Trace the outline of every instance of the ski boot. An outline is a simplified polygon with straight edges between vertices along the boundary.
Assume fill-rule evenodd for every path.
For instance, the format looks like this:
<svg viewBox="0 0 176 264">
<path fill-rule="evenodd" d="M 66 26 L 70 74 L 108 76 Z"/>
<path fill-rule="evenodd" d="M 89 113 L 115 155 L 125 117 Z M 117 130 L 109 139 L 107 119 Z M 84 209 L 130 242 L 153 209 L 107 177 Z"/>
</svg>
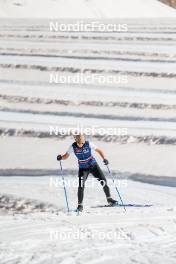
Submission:
<svg viewBox="0 0 176 264">
<path fill-rule="evenodd" d="M 82 212 L 83 210 L 83 205 L 82 204 L 78 204 L 77 211 L 78 212 Z"/>
<path fill-rule="evenodd" d="M 107 199 L 108 205 L 110 206 L 114 206 L 118 205 L 118 201 L 113 199 L 110 197 L 108 198 Z"/>
</svg>

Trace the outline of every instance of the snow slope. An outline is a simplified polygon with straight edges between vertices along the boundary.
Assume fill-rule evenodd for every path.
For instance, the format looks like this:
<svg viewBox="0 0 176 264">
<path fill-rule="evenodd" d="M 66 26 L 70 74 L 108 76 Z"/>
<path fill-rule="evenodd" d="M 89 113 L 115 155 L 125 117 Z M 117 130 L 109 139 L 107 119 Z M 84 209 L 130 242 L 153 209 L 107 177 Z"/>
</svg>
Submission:
<svg viewBox="0 0 176 264">
<path fill-rule="evenodd" d="M 27 26 L 21 23 L 19 28 L 12 19 L 12 25 L 7 25 L 2 31 L 0 37 L 1 60 L 0 65 L 0 131 L 1 135 L 0 142 L 0 174 L 0 264 L 70 264 L 74 263 L 97 264 L 119 263 L 128 264 L 137 263 L 142 264 L 176 264 L 176 210 L 175 179 L 176 172 L 175 159 L 175 126 L 176 107 L 175 80 L 172 75 L 175 63 L 175 25 L 169 23 L 165 25 L 151 23 L 132 28 L 142 35 L 139 42 L 131 31 L 127 35 L 131 40 L 125 40 L 122 35 L 120 40 L 109 37 L 95 39 L 91 36 L 84 33 L 89 39 L 89 52 L 99 57 L 92 57 L 88 64 L 85 56 L 87 49 L 87 40 L 77 35 L 76 38 L 67 38 L 63 34 L 63 39 L 51 37 L 48 42 L 42 23 L 36 32 L 33 24 Z M 91 188 L 86 185 L 84 205 L 86 211 L 80 216 L 66 214 L 63 188 L 50 187 L 50 175 L 55 179 L 59 179 L 58 166 L 56 159 L 56 153 L 62 153 L 71 142 L 71 138 L 61 138 L 53 139 L 48 135 L 42 138 L 39 133 L 31 134 L 28 130 L 45 132 L 48 128 L 47 123 L 52 122 L 66 128 L 81 119 L 90 123 L 103 125 L 125 123 L 131 128 L 136 126 L 134 133 L 141 135 L 138 142 L 132 143 L 132 137 L 123 144 L 101 140 L 94 143 L 102 146 L 111 162 L 111 169 L 120 171 L 114 175 L 123 180 L 125 176 L 130 178 L 118 182 L 120 191 L 125 202 L 139 205 L 131 208 L 129 206 L 125 213 L 122 207 L 112 208 L 102 208 L 106 201 L 100 185 L 94 179 L 95 185 Z M 72 74 L 78 66 L 84 70 L 87 66 L 102 69 L 106 63 L 111 70 L 116 68 L 114 61 L 131 74 L 136 59 L 135 69 L 138 75 L 141 70 L 149 73 L 149 76 L 128 75 L 128 83 L 115 86 L 94 83 L 90 86 L 66 84 L 48 86 L 49 67 L 57 63 L 57 67 L 64 67 L 72 64 L 70 71 L 66 67 L 62 74 Z M 71 208 L 75 208 L 77 203 L 77 179 L 75 167 L 75 157 L 73 156 L 63 164 L 65 178 L 70 181 L 69 196 L 69 201 Z M 115 57 L 120 45 L 125 49 L 125 61 Z M 157 136 L 157 145 L 153 141 L 142 143 L 141 138 L 146 141 L 146 134 Z M 56 54 L 63 55 L 63 50 L 66 55 L 75 50 L 77 56 L 57 59 Z M 173 142 L 169 136 L 167 141 L 158 135 L 163 132 L 162 128 L 166 129 L 165 136 L 173 134 Z M 108 182 L 111 187 L 112 196 L 117 198 L 112 181 L 108 177 Z M 102 54 L 102 44 L 107 46 L 111 61 L 107 56 L 106 49 Z M 72 237 L 76 232 L 80 232 L 80 239 Z M 56 61 L 48 55 L 48 48 L 52 54 Z M 155 185 L 138 182 L 145 181 L 156 184 Z M 65 238 L 59 238 L 59 234 L 66 234 Z M 152 204 L 152 207 L 143 207 L 144 204 Z M 33 177 L 43 174 L 47 177 Z M 112 102 L 118 103 L 114 108 Z M 116 236 L 109 237 L 108 233 Z M 92 179 L 91 175 L 87 183 Z M 22 133 L 18 134 L 20 128 Z M 138 53 L 142 49 L 142 54 Z"/>
<path fill-rule="evenodd" d="M 86 185 L 85 202 L 85 211 L 82 215 L 78 216 L 74 213 L 67 215 L 65 208 L 65 204 L 63 194 L 63 188 L 49 187 L 50 177 L 0 177 L 0 185 L 6 195 L 0 195 L 0 223 L 1 227 L 0 232 L 0 264 L 9 264 L 39 264 L 43 263 L 47 264 L 54 263 L 69 264 L 76 263 L 95 264 L 122 263 L 126 264 L 139 263 L 150 264 L 148 263 L 175 264 L 175 239 L 176 231 L 175 227 L 176 219 L 175 207 L 176 203 L 175 196 L 175 189 L 170 187 L 161 187 L 127 181 L 127 187 L 120 188 L 124 199 L 127 203 L 130 202 L 139 205 L 132 208 L 128 207 L 125 213 L 122 207 L 116 208 L 102 208 L 98 206 L 105 204 L 104 194 L 96 181 L 93 189 Z M 71 207 L 74 208 L 76 204 L 76 198 L 77 188 L 69 188 L 69 202 Z M 73 181 L 75 177 L 67 175 L 67 180 Z M 153 204 L 153 207 L 142 207 L 147 203 Z M 111 188 L 114 198 L 115 196 L 114 188 Z"/>
<path fill-rule="evenodd" d="M 21 18 L 31 17 L 36 18 L 101 18 L 121 18 L 128 17 L 126 18 L 147 17 L 176 17 L 176 11 L 172 8 L 165 5 L 155 0 L 94 0 L 58 0 L 54 1 L 50 0 L 18 0 L 14 2 L 13 0 L 3 1 L 5 0 L 0 0 L 0 17 Z"/>
<path fill-rule="evenodd" d="M 104 148 L 110 158 L 114 168 L 123 172 L 136 173 L 142 175 L 148 174 L 159 177 L 176 177 L 176 167 L 173 160 L 176 140 L 176 112 L 175 71 L 176 59 L 175 46 L 176 40 L 175 25 L 166 20 L 163 24 L 152 20 L 144 24 L 141 18 L 137 24 L 133 22 L 128 33 L 102 33 L 98 32 L 70 33 L 49 34 L 48 28 L 40 24 L 42 20 L 37 21 L 37 32 L 31 23 L 18 26 L 18 21 L 2 30 L 0 38 L 0 75 L 0 130 L 1 136 L 10 135 L 15 138 L 2 139 L 0 143 L 3 152 L 1 156 L 1 167 L 8 169 L 19 168 L 30 168 L 34 162 L 30 151 L 24 156 L 24 149 L 28 144 L 21 141 L 25 137 L 25 142 L 29 142 L 29 137 L 34 137 L 33 146 L 42 142 L 47 142 L 47 151 L 49 145 L 56 145 L 49 135 L 49 125 L 56 125 L 60 128 L 69 128 L 80 124 L 86 126 L 94 126 L 104 128 L 110 127 L 115 128 L 127 128 L 127 137 L 109 137 L 106 133 L 105 137 L 98 137 L 101 145 L 112 140 L 117 144 L 112 146 L 113 151 L 108 152 L 111 147 L 110 142 Z M 49 83 L 50 72 L 62 73 L 63 77 L 72 77 L 80 72 L 89 77 L 90 71 L 92 76 L 101 70 L 103 77 L 116 77 L 115 71 L 123 71 L 126 77 L 127 82 L 109 83 L 99 82 L 94 79 L 91 84 L 75 83 L 71 80 L 66 83 Z M 43 161 L 39 152 L 34 168 L 52 169 L 56 166 L 52 162 L 47 166 L 48 156 Z M 60 137 L 58 143 L 63 152 L 68 144 L 69 137 L 61 147 L 62 141 Z M 22 149 L 20 156 L 25 159 L 16 160 L 20 153 L 9 150 L 8 146 L 16 150 Z M 13 152 L 16 157 L 9 162 L 9 153 Z M 53 148 L 50 156 L 53 162 Z M 69 168 L 74 168 L 74 162 Z M 7 145 L 3 149 L 2 144 Z M 93 141 L 98 138 L 94 136 Z M 118 164 L 116 159 L 118 154 Z"/>
</svg>

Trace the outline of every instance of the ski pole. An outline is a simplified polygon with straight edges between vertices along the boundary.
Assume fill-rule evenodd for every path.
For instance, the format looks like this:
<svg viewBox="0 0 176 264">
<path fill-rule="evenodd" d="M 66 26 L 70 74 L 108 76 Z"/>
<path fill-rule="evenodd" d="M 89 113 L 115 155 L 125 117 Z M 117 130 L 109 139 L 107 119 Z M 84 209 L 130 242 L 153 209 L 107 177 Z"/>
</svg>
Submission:
<svg viewBox="0 0 176 264">
<path fill-rule="evenodd" d="M 69 214 L 70 209 L 69 211 L 68 197 L 66 188 L 65 181 L 63 173 L 62 163 L 60 159 L 60 169 L 61 171 L 63 184 L 64 190 L 65 199 L 67 207 L 67 208 Z"/>
<path fill-rule="evenodd" d="M 111 176 L 113 182 L 117 193 L 121 201 L 122 207 L 123 205 L 125 212 L 126 210 L 126 209 L 121 196 L 119 191 L 116 185 L 115 184 L 115 179 L 108 165 L 106 165 L 110 176 Z"/>
</svg>

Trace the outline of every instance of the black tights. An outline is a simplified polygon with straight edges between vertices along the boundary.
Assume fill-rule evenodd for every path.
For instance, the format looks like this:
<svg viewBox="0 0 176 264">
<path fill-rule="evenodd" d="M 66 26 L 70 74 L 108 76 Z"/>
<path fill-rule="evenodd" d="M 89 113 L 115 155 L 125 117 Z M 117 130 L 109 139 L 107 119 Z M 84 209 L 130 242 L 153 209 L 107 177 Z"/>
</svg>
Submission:
<svg viewBox="0 0 176 264">
<path fill-rule="evenodd" d="M 96 164 L 88 169 L 79 169 L 79 179 L 78 196 L 78 204 L 82 204 L 83 200 L 84 194 L 85 183 L 88 177 L 89 173 L 90 173 L 100 182 L 103 187 L 104 193 L 105 191 L 106 198 L 111 197 L 109 188 L 107 184 L 107 181 L 101 169 L 97 163 Z"/>
</svg>

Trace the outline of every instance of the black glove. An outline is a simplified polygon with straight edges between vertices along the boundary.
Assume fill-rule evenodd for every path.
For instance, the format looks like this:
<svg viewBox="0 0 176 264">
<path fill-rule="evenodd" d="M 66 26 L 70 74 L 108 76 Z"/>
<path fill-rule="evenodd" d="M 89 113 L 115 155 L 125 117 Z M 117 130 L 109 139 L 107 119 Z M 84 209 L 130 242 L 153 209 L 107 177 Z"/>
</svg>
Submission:
<svg viewBox="0 0 176 264">
<path fill-rule="evenodd" d="M 108 165 L 109 163 L 110 162 L 106 159 L 103 160 L 104 164 L 104 165 Z"/>
<path fill-rule="evenodd" d="M 58 155 L 57 158 L 58 161 L 62 160 L 62 155 Z"/>
</svg>

